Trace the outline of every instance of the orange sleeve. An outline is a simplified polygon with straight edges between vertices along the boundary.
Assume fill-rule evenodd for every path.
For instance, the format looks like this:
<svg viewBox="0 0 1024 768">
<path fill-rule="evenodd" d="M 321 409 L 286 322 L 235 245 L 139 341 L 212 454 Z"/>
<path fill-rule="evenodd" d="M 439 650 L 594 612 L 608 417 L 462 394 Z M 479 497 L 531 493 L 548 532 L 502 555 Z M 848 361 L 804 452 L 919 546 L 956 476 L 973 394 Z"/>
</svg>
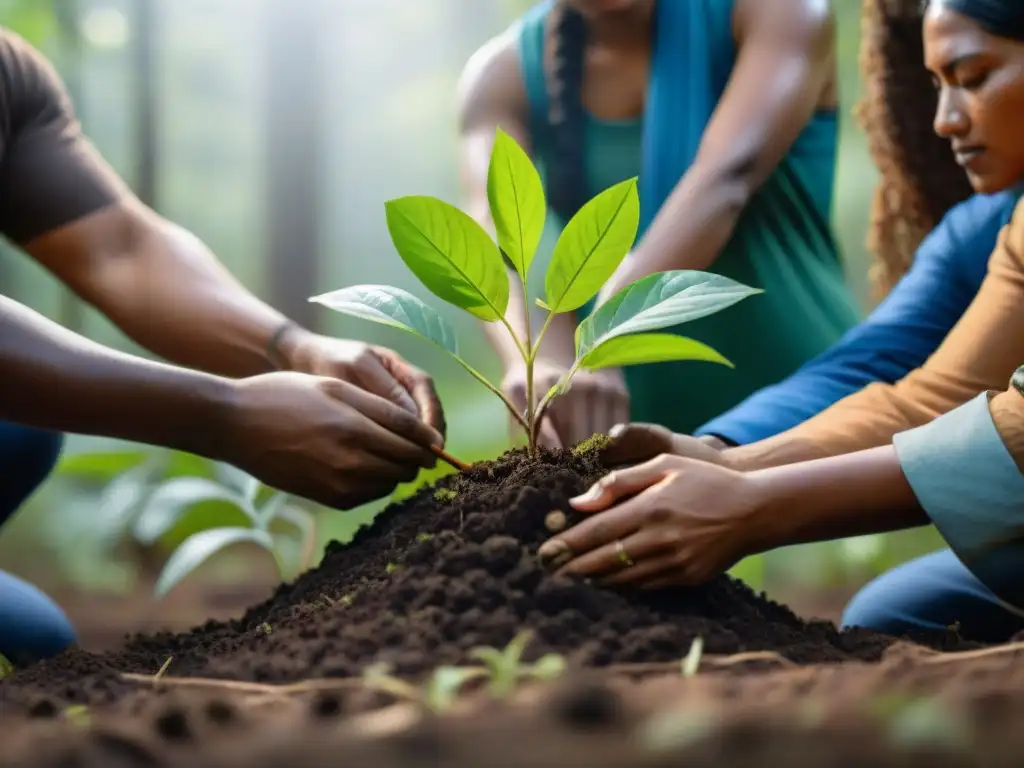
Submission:
<svg viewBox="0 0 1024 768">
<path fill-rule="evenodd" d="M 841 454 L 888 444 L 895 433 L 919 426 L 955 408 L 986 390 L 1004 390 L 1017 367 L 1024 361 L 1024 199 L 1018 205 L 1009 224 L 1003 229 L 989 263 L 988 273 L 974 301 L 938 349 L 922 366 L 894 384 L 875 383 L 839 402 L 795 428 L 767 440 L 728 450 L 728 456 L 743 468 L 774 466 Z"/>
</svg>

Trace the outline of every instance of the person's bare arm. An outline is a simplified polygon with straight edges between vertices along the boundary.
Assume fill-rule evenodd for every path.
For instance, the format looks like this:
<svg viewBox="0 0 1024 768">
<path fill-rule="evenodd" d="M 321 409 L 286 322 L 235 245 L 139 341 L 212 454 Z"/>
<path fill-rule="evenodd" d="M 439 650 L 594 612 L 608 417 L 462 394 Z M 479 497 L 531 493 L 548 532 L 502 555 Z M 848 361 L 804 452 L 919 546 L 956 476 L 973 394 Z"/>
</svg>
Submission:
<svg viewBox="0 0 1024 768">
<path fill-rule="evenodd" d="M 0 171 L 0 230 L 144 347 L 172 361 L 218 374 L 242 376 L 271 371 L 275 367 L 267 348 L 275 332 L 285 324 L 285 318 L 252 295 L 234 280 L 198 238 L 143 206 L 83 135 L 71 102 L 57 72 L 41 54 L 17 36 L 5 31 L 0 38 L 0 53 L 6 77 L 0 86 L 7 111 L 4 129 L 5 155 Z M 294 346 L 304 333 L 292 331 L 286 341 Z"/>
<path fill-rule="evenodd" d="M 212 457 L 216 453 L 217 435 L 229 414 L 232 388 L 229 380 L 119 353 L 74 334 L 12 300 L 0 296 L 0 419 L 58 431 L 106 436 L 179 449 Z"/>
<path fill-rule="evenodd" d="M 286 323 L 285 317 L 262 302 L 235 280 L 197 236 L 161 217 L 129 195 L 110 206 L 24 244 L 25 250 L 64 282 L 85 301 L 92 304 L 141 346 L 175 363 L 226 376 L 240 377 L 269 372 L 277 367 L 268 346 L 276 331 Z"/>
<path fill-rule="evenodd" d="M 827 0 L 754 0 L 737 5 L 738 59 L 726 90 L 707 126 L 695 161 L 659 211 L 637 249 L 622 265 L 601 295 L 610 295 L 632 282 L 655 272 L 676 269 L 708 270 L 728 242 L 747 203 L 778 165 L 810 120 L 825 91 L 833 72 L 834 21 Z"/>
<path fill-rule="evenodd" d="M 460 175 L 467 202 L 467 212 L 490 232 L 494 231 L 487 197 L 487 175 L 496 132 L 499 127 L 519 143 L 528 154 L 532 150 L 528 127 L 528 111 L 527 97 L 520 73 L 518 55 L 514 35 L 507 33 L 490 41 L 472 56 L 462 74 L 459 87 Z M 546 333 L 541 355 L 571 366 L 576 318 L 571 312 L 553 319 Z M 513 329 L 522 340 L 528 338 L 527 312 L 517 276 L 510 270 L 511 289 L 507 316 Z M 520 353 L 502 324 L 487 323 L 485 329 L 506 371 L 520 360 Z M 531 325 L 534 332 L 540 328 L 534 321 Z"/>
</svg>

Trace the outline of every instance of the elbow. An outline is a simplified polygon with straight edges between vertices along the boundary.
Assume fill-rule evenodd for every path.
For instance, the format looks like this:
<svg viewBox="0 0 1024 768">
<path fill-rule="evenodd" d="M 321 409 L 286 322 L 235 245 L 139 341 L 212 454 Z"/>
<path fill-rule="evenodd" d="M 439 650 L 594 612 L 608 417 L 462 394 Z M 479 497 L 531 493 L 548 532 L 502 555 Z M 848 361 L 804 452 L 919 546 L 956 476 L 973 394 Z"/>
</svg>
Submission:
<svg viewBox="0 0 1024 768">
<path fill-rule="evenodd" d="M 723 215 L 738 219 L 754 195 L 759 185 L 757 178 L 757 157 L 752 155 L 745 155 L 728 162 L 716 162 L 710 165 L 702 172 L 701 194 L 714 201 Z"/>
</svg>

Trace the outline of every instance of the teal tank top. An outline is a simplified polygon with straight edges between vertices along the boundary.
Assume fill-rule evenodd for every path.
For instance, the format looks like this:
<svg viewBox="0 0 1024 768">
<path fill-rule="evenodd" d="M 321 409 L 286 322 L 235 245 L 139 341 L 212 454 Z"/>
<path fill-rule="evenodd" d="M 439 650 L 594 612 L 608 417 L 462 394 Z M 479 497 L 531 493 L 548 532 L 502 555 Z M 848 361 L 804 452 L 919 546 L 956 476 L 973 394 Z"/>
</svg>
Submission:
<svg viewBox="0 0 1024 768">
<path fill-rule="evenodd" d="M 731 239 L 709 270 L 765 291 L 720 313 L 671 330 L 711 345 L 734 363 L 735 369 L 708 363 L 684 362 L 625 367 L 633 420 L 660 424 L 687 434 L 763 387 L 782 380 L 831 345 L 859 319 L 859 312 L 845 282 L 841 261 L 829 226 L 837 149 L 837 114 L 830 111 L 816 113 L 779 166 L 748 204 Z M 584 112 L 581 137 L 587 199 L 618 182 L 639 176 L 642 206 L 640 239 L 654 214 L 688 168 L 703 130 L 728 81 L 736 56 L 732 27 L 733 0 L 677 0 L 659 3 L 659 35 L 652 61 L 648 101 L 642 120 L 602 121 Z M 549 0 L 536 6 L 518 21 L 517 37 L 522 74 L 530 107 L 531 137 L 537 166 L 547 185 L 556 167 L 544 59 L 546 22 L 554 2 Z M 557 212 L 549 209 L 549 237 L 557 236 L 566 222 Z M 688 146 L 677 146 L 676 133 L 690 136 Z M 688 90 L 681 94 L 680 78 Z"/>
</svg>

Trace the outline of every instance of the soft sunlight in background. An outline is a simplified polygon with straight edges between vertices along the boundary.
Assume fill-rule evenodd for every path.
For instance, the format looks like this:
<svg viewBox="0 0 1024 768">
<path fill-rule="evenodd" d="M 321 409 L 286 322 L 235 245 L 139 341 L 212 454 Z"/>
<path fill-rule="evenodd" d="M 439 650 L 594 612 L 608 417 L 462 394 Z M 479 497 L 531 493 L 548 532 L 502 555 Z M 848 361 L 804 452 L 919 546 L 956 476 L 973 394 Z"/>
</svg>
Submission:
<svg viewBox="0 0 1024 768">
<path fill-rule="evenodd" d="M 395 255 L 385 225 L 383 201 L 406 194 L 434 195 L 459 204 L 455 150 L 455 82 L 468 56 L 531 3 L 509 0 L 123 0 L 0 0 L 0 22 L 26 35 L 50 56 L 67 80 L 86 130 L 104 155 L 157 209 L 201 236 L 241 280 L 290 315 L 332 333 L 387 344 L 437 376 L 449 414 L 449 447 L 470 460 L 493 456 L 505 448 L 506 420 L 500 403 L 447 358 L 402 335 L 311 307 L 303 298 L 352 283 L 384 283 L 409 289 L 435 305 Z M 110 547 L 110 532 L 120 521 L 103 521 L 96 499 L 104 481 L 139 458 L 133 447 L 74 437 L 68 441 L 65 469 L 0 536 L 0 553 L 7 568 L 47 586 L 60 579 L 81 587 L 133 588 L 138 569 L 124 550 Z M 867 260 L 864 241 L 875 172 L 850 112 L 859 94 L 857 63 L 859 2 L 838 2 L 843 124 L 834 216 L 852 285 L 865 298 Z M 854 585 L 882 567 L 932 545 L 920 533 L 798 549 L 799 556 L 756 558 L 740 567 L 751 581 L 808 587 Z M 102 342 L 132 351 L 133 346 L 92 310 L 84 308 L 41 269 L 7 248 L 0 253 L 0 284 L 6 294 Z M 469 361 L 490 378 L 498 372 L 479 328 L 456 310 L 438 306 L 456 326 Z M 321 513 L 319 543 L 347 535 L 381 507 L 382 503 L 354 513 Z M 231 512 L 207 504 L 163 545 L 166 552 L 189 531 L 229 520 Z M 177 472 L 205 471 L 201 464 L 178 459 Z M 89 459 L 96 451 L 122 450 L 121 458 Z M 55 564 L 42 574 L 32 566 L 42 560 Z"/>
</svg>

